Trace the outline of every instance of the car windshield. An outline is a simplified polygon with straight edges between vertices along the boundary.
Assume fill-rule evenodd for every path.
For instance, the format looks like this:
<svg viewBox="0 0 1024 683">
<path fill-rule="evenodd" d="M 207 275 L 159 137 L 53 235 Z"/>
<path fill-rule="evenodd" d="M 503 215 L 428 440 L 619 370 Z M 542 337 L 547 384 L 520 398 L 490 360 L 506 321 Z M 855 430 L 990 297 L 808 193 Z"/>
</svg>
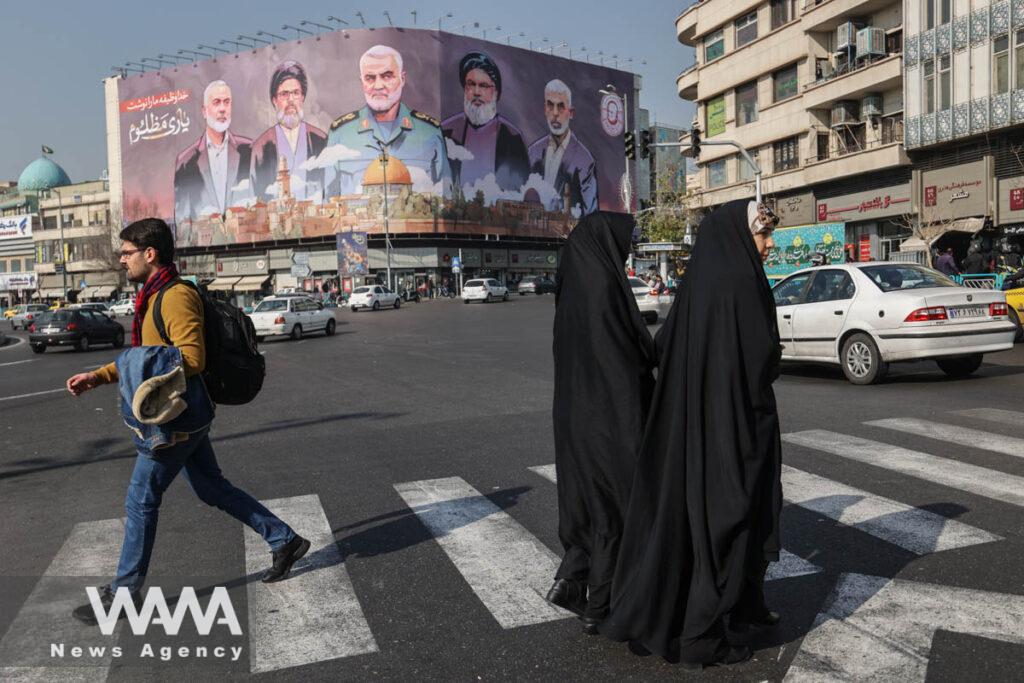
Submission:
<svg viewBox="0 0 1024 683">
<path fill-rule="evenodd" d="M 267 312 L 286 311 L 288 307 L 288 302 L 286 298 L 282 300 L 264 300 L 256 307 L 254 312 L 260 313 L 263 312 Z"/>
<path fill-rule="evenodd" d="M 484 285 L 483 280 L 471 280 L 465 283 L 465 287 L 479 287 Z"/>
<path fill-rule="evenodd" d="M 921 266 L 904 264 L 886 264 L 882 265 L 864 266 L 859 269 L 883 292 L 900 291 L 915 289 L 946 287 L 957 287 L 957 285 L 945 276 L 936 271 Z"/>
</svg>

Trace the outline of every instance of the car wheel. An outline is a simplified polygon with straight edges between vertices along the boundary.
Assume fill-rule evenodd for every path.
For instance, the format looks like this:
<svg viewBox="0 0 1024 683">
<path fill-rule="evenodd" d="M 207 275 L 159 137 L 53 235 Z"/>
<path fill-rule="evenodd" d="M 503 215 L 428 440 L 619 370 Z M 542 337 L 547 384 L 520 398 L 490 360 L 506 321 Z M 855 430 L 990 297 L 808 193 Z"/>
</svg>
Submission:
<svg viewBox="0 0 1024 683">
<path fill-rule="evenodd" d="M 301 339 L 303 334 L 301 325 L 296 324 L 292 329 L 290 335 L 291 339 L 296 341 Z"/>
<path fill-rule="evenodd" d="M 1017 312 L 1014 308 L 1010 307 L 1009 310 L 1009 318 L 1017 326 L 1017 331 L 1014 339 L 1015 343 L 1021 343 L 1024 339 L 1024 327 Z"/>
<path fill-rule="evenodd" d="M 326 324 L 325 329 L 325 334 L 328 336 L 334 336 L 336 329 L 336 323 L 334 319 L 329 319 Z"/>
<path fill-rule="evenodd" d="M 401 299 L 396 299 L 394 303 L 394 308 L 396 309 L 400 308 L 401 304 Z"/>
<path fill-rule="evenodd" d="M 351 311 L 354 313 L 358 311 L 358 307 L 356 306 L 351 306 Z"/>
<path fill-rule="evenodd" d="M 34 353 L 41 354 L 45 352 L 46 348 L 46 344 L 31 344 L 31 348 Z"/>
<path fill-rule="evenodd" d="M 125 339 L 123 331 L 117 332 L 113 341 L 113 348 L 123 348 Z"/>
<path fill-rule="evenodd" d="M 464 304 L 468 305 L 469 303 L 470 305 L 470 300 L 468 299 L 464 299 Z"/>
<path fill-rule="evenodd" d="M 844 375 L 852 383 L 858 385 L 869 385 L 880 381 L 888 371 L 888 363 L 882 361 L 881 356 L 872 338 L 864 333 L 856 333 L 848 338 L 843 345 L 841 358 Z"/>
<path fill-rule="evenodd" d="M 379 301 L 374 301 L 372 305 L 372 310 L 377 311 L 380 309 L 380 305 Z"/>
<path fill-rule="evenodd" d="M 946 374 L 952 377 L 965 377 L 970 375 L 976 371 L 981 365 L 983 358 L 983 354 L 971 354 L 973 355 L 959 357 L 938 359 L 936 361 L 940 369 Z"/>
<path fill-rule="evenodd" d="M 89 339 L 87 335 L 83 335 L 79 340 L 76 346 L 79 351 L 83 352 L 87 352 L 90 347 L 90 343 Z"/>
</svg>

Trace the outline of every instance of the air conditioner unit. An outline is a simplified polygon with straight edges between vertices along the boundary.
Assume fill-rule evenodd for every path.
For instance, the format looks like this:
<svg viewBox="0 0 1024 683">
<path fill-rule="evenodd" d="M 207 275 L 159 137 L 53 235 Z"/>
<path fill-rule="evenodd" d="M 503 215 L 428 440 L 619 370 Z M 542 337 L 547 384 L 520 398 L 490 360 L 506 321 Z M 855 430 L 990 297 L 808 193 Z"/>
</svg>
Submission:
<svg viewBox="0 0 1024 683">
<path fill-rule="evenodd" d="M 837 33 L 836 51 L 845 51 L 849 48 L 856 48 L 857 35 L 857 31 L 863 27 L 863 24 L 851 21 L 838 25 Z"/>
<path fill-rule="evenodd" d="M 859 123 L 858 108 L 858 103 L 855 101 L 839 101 L 833 104 L 831 111 L 831 126 L 834 127 L 848 124 Z"/>
<path fill-rule="evenodd" d="M 865 59 L 869 57 L 886 56 L 885 32 L 882 28 L 872 27 L 867 27 L 857 31 L 856 36 L 856 49 L 858 59 Z"/>
<path fill-rule="evenodd" d="M 881 116 L 883 113 L 883 97 L 879 94 L 872 93 L 865 96 L 861 101 L 860 112 L 864 118 Z"/>
</svg>

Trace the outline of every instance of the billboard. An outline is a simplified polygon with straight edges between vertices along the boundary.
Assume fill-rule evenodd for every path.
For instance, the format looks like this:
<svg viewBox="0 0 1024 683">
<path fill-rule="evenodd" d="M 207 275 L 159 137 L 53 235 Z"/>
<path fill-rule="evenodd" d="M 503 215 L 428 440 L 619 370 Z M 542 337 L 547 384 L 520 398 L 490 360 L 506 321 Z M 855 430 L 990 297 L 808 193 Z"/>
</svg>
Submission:
<svg viewBox="0 0 1024 683">
<path fill-rule="evenodd" d="M 10 216 L 0 217 L 0 240 L 4 240 L 26 238 L 32 238 L 32 214 L 23 214 Z"/>
<path fill-rule="evenodd" d="M 773 233 L 773 240 L 776 246 L 771 249 L 765 262 L 765 272 L 769 278 L 783 277 L 797 270 L 811 265 L 811 259 L 815 253 L 823 253 L 827 258 L 829 263 L 843 263 L 845 259 L 844 249 L 845 231 L 845 223 L 815 224 L 789 228 L 778 228 Z"/>
<path fill-rule="evenodd" d="M 337 233 L 338 271 L 339 275 L 345 277 L 369 275 L 368 266 L 369 262 L 368 253 L 367 236 L 365 232 Z"/>
<path fill-rule="evenodd" d="M 119 85 L 124 221 L 156 214 L 174 225 L 179 248 L 327 236 L 350 231 L 382 232 L 386 205 L 390 232 L 565 236 L 581 215 L 597 210 L 626 211 L 623 199 L 626 169 L 623 147 L 625 104 L 619 95 L 598 92 L 610 83 L 617 93 L 632 93 L 632 74 L 481 40 L 434 31 L 391 28 L 334 32 L 126 78 Z"/>
</svg>

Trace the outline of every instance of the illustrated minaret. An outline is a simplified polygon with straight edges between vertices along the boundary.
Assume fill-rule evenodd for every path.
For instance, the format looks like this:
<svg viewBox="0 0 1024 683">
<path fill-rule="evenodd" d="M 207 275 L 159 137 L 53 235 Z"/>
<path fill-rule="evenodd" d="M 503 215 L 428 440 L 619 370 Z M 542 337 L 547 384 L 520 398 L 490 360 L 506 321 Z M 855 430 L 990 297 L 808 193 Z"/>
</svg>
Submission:
<svg viewBox="0 0 1024 683">
<path fill-rule="evenodd" d="M 286 198 L 290 196 L 290 173 L 284 156 L 280 156 L 277 177 L 278 185 L 280 189 L 279 198 Z"/>
</svg>

